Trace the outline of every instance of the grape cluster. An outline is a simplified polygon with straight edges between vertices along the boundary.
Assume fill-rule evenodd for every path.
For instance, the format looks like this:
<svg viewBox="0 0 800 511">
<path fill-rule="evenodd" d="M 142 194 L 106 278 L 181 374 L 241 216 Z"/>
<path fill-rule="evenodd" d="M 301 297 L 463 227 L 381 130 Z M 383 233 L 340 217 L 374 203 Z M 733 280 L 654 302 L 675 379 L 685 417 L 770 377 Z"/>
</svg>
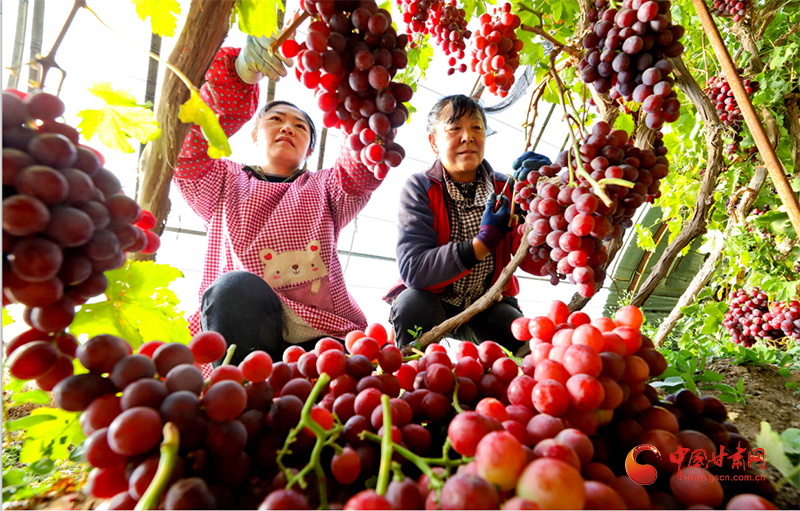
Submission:
<svg viewBox="0 0 800 511">
<path fill-rule="evenodd" d="M 674 122 L 680 116 L 680 103 L 673 88 L 675 80 L 670 76 L 674 67 L 669 59 L 681 56 L 684 48 L 680 40 L 684 33 L 684 27 L 671 24 L 670 11 L 671 0 L 624 0 L 620 10 L 610 7 L 608 0 L 597 0 L 595 4 L 599 17 L 591 25 L 592 31 L 583 38 L 583 46 L 588 50 L 579 66 L 582 81 L 593 84 L 598 93 L 608 93 L 612 99 L 620 98 L 642 104 L 642 111 L 646 114 L 643 120 L 647 127 L 658 131 L 665 122 Z"/>
<path fill-rule="evenodd" d="M 751 347 L 758 339 L 771 339 L 780 337 L 780 324 L 774 328 L 765 317 L 769 310 L 769 300 L 766 293 L 757 288 L 753 288 L 749 292 L 744 289 L 739 289 L 731 294 L 728 310 L 725 314 L 723 324 L 731 336 L 731 340 L 735 343 Z"/>
<path fill-rule="evenodd" d="M 716 110 L 720 120 L 725 126 L 730 127 L 733 131 L 733 143 L 726 146 L 726 152 L 729 156 L 737 152 L 742 138 L 741 134 L 743 117 L 727 80 L 722 75 L 716 75 L 711 77 L 704 91 L 711 101 Z M 744 79 L 743 84 L 747 93 L 750 94 L 759 90 L 759 82 Z"/>
<path fill-rule="evenodd" d="M 797 299 L 789 302 L 776 302 L 771 305 L 768 313 L 763 316 L 764 320 L 770 324 L 773 328 L 780 329 L 785 337 L 791 337 L 796 340 L 800 340 L 800 303 Z"/>
<path fill-rule="evenodd" d="M 403 148 L 393 141 L 398 127 L 404 125 L 409 113 L 404 103 L 411 99 L 413 92 L 409 85 L 391 81 L 397 71 L 406 67 L 408 60 L 405 48 L 409 38 L 404 34 L 398 35 L 391 25 L 391 14 L 384 9 L 379 9 L 375 1 L 347 2 L 309 1 L 303 3 L 306 11 L 319 17 L 309 25 L 306 39 L 301 45 L 290 39 L 283 44 L 281 50 L 286 57 L 297 57 L 296 76 L 307 88 L 315 90 L 318 108 L 323 111 L 323 123 L 327 128 L 339 127 L 346 134 L 348 147 L 359 154 L 361 160 L 380 180 L 385 177 L 390 167 L 398 167 L 405 155 Z"/>
<path fill-rule="evenodd" d="M 519 66 L 519 52 L 523 46 L 523 42 L 517 38 L 515 30 L 521 25 L 519 16 L 511 12 L 511 3 L 506 3 L 501 6 L 493 8 L 492 14 L 487 12 L 481 15 L 479 19 L 481 25 L 471 43 L 471 53 L 472 57 L 470 67 L 473 72 L 478 72 L 482 77 L 482 82 L 488 91 L 501 97 L 506 97 L 515 80 L 514 72 Z"/>
<path fill-rule="evenodd" d="M 73 320 L 75 307 L 104 292 L 108 283 L 104 271 L 120 268 L 125 262 L 125 252 L 155 253 L 161 243 L 158 236 L 149 230 L 156 225 L 153 215 L 141 209 L 134 200 L 122 194 L 119 180 L 102 165 L 102 155 L 79 143 L 79 132 L 71 126 L 54 120 L 64 114 L 65 106 L 58 97 L 45 93 L 24 95 L 3 91 L 3 304 L 20 303 L 26 306 L 25 315 L 37 330 L 47 333 L 62 332 Z"/>
<path fill-rule="evenodd" d="M 734 22 L 739 22 L 750 8 L 752 4 L 752 0 L 714 0 L 711 2 L 715 14 L 720 17 L 733 17 Z"/>
<path fill-rule="evenodd" d="M 461 64 L 456 68 L 456 64 L 466 56 L 466 41 L 471 37 L 472 33 L 467 27 L 464 9 L 458 6 L 456 0 L 442 0 L 437 9 L 430 11 L 427 23 L 427 31 L 446 55 L 450 56 L 448 74 L 452 75 L 456 70 L 463 73 L 467 68 L 465 64 Z"/>
<path fill-rule="evenodd" d="M 524 358 L 521 367 L 523 373 L 508 386 L 507 395 L 515 414 L 522 405 L 535 414 L 527 423 L 527 441 L 521 441 L 524 450 L 530 444 L 535 460 L 524 468 L 517 482 L 517 494 L 545 509 L 673 509 L 703 505 L 717 508 L 725 501 L 756 503 L 775 498 L 775 488 L 768 482 L 725 485 L 708 483 L 714 475 L 734 473 L 729 459 L 720 467 L 711 464 L 688 468 L 689 454 L 681 460 L 680 475 L 677 463 L 670 458 L 679 446 L 705 450 L 707 460 L 723 446 L 729 453 L 741 446 L 749 450 L 750 444 L 728 421 L 724 404 L 713 396 L 700 397 L 686 389 L 660 400 L 656 390 L 645 382 L 667 369 L 667 362 L 653 347 L 651 340 L 640 331 L 643 317 L 639 308 L 628 306 L 619 309 L 614 318 L 592 318 L 582 312 L 573 312 L 562 302 L 554 301 L 544 316 L 517 319 L 511 328 L 516 338 L 530 343 L 531 353 Z M 625 476 L 625 458 L 632 448 L 641 444 L 651 444 L 660 451 L 660 457 L 642 451 L 636 461 L 653 465 L 658 471 L 657 485 L 646 489 Z M 494 472 L 484 469 L 491 481 L 502 489 L 505 481 Z M 687 474 L 701 476 L 703 483 L 688 483 Z M 501 460 L 514 460 L 515 456 L 507 450 L 501 452 Z M 475 463 L 479 465 L 482 445 L 482 439 L 475 454 Z M 533 389 L 519 392 L 526 384 Z"/>
<path fill-rule="evenodd" d="M 757 340 L 776 340 L 786 337 L 800 339 L 800 303 L 796 300 L 788 302 L 775 302 L 770 304 L 767 294 L 758 288 L 753 288 L 749 292 L 744 289 L 739 289 L 731 294 L 728 310 L 725 314 L 723 324 L 730 335 L 733 342 L 748 347 L 752 346 Z"/>
<path fill-rule="evenodd" d="M 397 6 L 401 9 L 403 20 L 406 25 L 406 31 L 409 35 L 418 34 L 428 34 L 428 27 L 427 23 L 430 17 L 430 13 L 441 9 L 441 0 L 396 0 Z"/>
<path fill-rule="evenodd" d="M 750 234 L 755 233 L 757 228 L 760 236 L 765 239 L 770 241 L 775 240 L 775 235 L 769 228 L 765 227 L 758 228 L 758 227 L 748 223 L 747 230 Z M 770 207 L 768 203 L 764 205 L 759 207 L 754 207 L 750 212 L 749 216 L 753 216 L 757 217 L 762 215 L 770 211 Z"/>
<path fill-rule="evenodd" d="M 612 131 L 607 123 L 599 122 L 592 129 L 591 135 L 582 141 L 579 147 L 580 157 L 587 171 L 595 181 L 610 178 L 622 179 L 634 184 L 632 188 L 616 185 L 603 185 L 612 203 L 608 206 L 598 199 L 582 176 L 575 180 L 576 186 L 569 186 L 570 173 L 567 167 L 577 170 L 577 160 L 573 150 L 562 152 L 553 164 L 540 167 L 537 172 L 531 172 L 526 180 L 515 184 L 517 200 L 522 210 L 528 211 L 525 224 L 531 228 L 528 237 L 532 258 L 538 264 L 541 277 L 549 275 L 553 286 L 568 275 L 570 282 L 578 284 L 578 293 L 585 297 L 592 297 L 605 278 L 603 266 L 609 259 L 602 241 L 620 237 L 624 229 L 631 228 L 634 212 L 646 201 L 650 201 L 659 196 L 660 181 L 668 174 L 669 164 L 666 158 L 666 148 L 658 137 L 653 150 L 641 150 L 630 144 L 628 134 L 623 130 Z"/>
</svg>

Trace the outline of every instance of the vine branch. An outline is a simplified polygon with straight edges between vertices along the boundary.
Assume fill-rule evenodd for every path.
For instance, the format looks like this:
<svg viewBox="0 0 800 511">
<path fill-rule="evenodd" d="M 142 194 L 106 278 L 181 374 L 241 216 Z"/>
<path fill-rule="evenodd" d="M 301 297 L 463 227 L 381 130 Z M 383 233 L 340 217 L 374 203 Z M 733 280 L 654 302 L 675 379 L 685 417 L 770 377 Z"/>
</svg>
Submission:
<svg viewBox="0 0 800 511">
<path fill-rule="evenodd" d="M 310 15 L 307 11 L 303 10 L 301 14 L 297 15 L 289 25 L 283 29 L 279 36 L 274 41 L 269 48 L 272 53 L 276 52 L 285 41 L 291 37 L 302 22 L 306 20 Z"/>
<path fill-rule="evenodd" d="M 405 346 L 402 351 L 404 355 L 410 355 L 415 349 L 424 351 L 427 346 L 436 342 L 449 332 L 467 322 L 477 314 L 487 309 L 494 303 L 502 298 L 502 293 L 516 269 L 528 255 L 529 245 L 527 239 L 527 227 L 521 238 L 521 242 L 513 258 L 502 271 L 500 276 L 487 292 L 458 315 L 448 319 L 422 335 L 415 341 Z"/>
<path fill-rule="evenodd" d="M 160 451 L 160 457 L 156 472 L 150 484 L 142 497 L 136 505 L 134 510 L 144 510 L 157 509 L 163 493 L 166 489 L 177 462 L 180 436 L 178 428 L 171 422 L 167 422 L 163 428 L 163 432 L 164 438 L 161 444 Z"/>
<path fill-rule="evenodd" d="M 672 242 L 666 248 L 639 290 L 631 301 L 632 305 L 641 306 L 652 293 L 668 271 L 673 261 L 685 247 L 706 230 L 707 217 L 714 203 L 714 192 L 719 174 L 724 169 L 722 133 L 724 129 L 713 105 L 692 76 L 681 58 L 671 59 L 675 67 L 675 84 L 680 87 L 695 106 L 703 119 L 707 150 L 706 167 L 701 185 L 696 199 L 694 212 L 691 218 Z"/>
</svg>

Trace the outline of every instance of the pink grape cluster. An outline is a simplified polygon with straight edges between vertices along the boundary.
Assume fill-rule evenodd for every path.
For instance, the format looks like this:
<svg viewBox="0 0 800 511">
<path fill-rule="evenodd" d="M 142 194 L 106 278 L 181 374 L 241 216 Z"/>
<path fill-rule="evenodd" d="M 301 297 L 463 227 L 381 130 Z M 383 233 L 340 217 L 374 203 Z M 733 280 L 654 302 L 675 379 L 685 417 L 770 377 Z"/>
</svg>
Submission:
<svg viewBox="0 0 800 511">
<path fill-rule="evenodd" d="M 784 337 L 791 337 L 796 340 L 800 340 L 800 301 L 796 300 L 786 302 L 775 302 L 770 307 L 770 311 L 764 315 L 764 320 L 770 323 L 773 328 L 780 328 Z"/>
<path fill-rule="evenodd" d="M 667 367 L 666 359 L 653 348 L 651 340 L 641 332 L 643 317 L 639 308 L 628 306 L 619 309 L 613 318 L 593 318 L 582 312 L 572 312 L 563 302 L 553 301 L 546 315 L 516 320 L 511 329 L 518 340 L 530 342 L 531 352 L 521 364 L 522 373 L 509 386 L 507 394 L 516 415 L 518 406 L 530 407 L 534 414 L 527 424 L 528 442 L 520 441 L 523 451 L 529 444 L 536 460 L 523 470 L 517 484 L 517 494 L 545 509 L 674 509 L 700 505 L 718 508 L 727 500 L 729 510 L 743 503 L 767 502 L 763 497 L 774 498 L 775 489 L 771 484 L 724 487 L 720 484 L 708 484 L 712 473 L 731 473 L 734 469 L 729 459 L 719 468 L 713 464 L 687 467 L 689 456 L 673 459 L 679 446 L 703 450 L 706 458 L 722 449 L 750 448 L 750 444 L 727 419 L 727 410 L 720 400 L 711 396 L 701 397 L 685 389 L 662 400 L 647 380 L 662 373 Z M 637 458 L 639 462 L 654 465 L 663 481 L 660 488 L 646 489 L 625 476 L 624 461 L 631 449 L 641 443 L 656 446 L 662 456 L 643 451 Z M 484 444 L 494 433 L 489 433 L 478 444 L 475 461 L 501 489 L 508 472 L 481 466 Z M 502 450 L 498 463 L 513 468 L 515 455 Z M 699 476 L 706 484 L 687 483 L 687 474 Z M 549 463 L 550 474 L 537 464 Z M 547 489 L 560 496 L 555 499 Z"/>
<path fill-rule="evenodd" d="M 441 0 L 396 0 L 397 6 L 401 9 L 403 20 L 406 25 L 406 31 L 409 35 L 418 34 L 424 34 L 428 33 L 428 28 L 427 23 L 430 18 L 430 13 L 441 9 Z"/>
<path fill-rule="evenodd" d="M 397 71 L 406 67 L 408 60 L 405 48 L 409 38 L 404 34 L 398 35 L 391 25 L 391 14 L 384 9 L 379 9 L 375 1 L 348 2 L 310 1 L 304 2 L 305 10 L 320 17 L 309 25 L 306 41 L 300 44 L 293 40 L 286 40 L 281 49 L 286 57 L 297 57 L 296 77 L 308 88 L 315 90 L 318 107 L 324 112 L 323 123 L 328 128 L 338 127 L 346 134 L 348 147 L 359 154 L 361 160 L 380 180 L 385 177 L 390 167 L 398 167 L 406 153 L 394 140 L 396 129 L 404 124 L 409 113 L 404 103 L 411 99 L 413 92 L 409 85 L 391 81 Z"/>
<path fill-rule="evenodd" d="M 431 11 L 427 22 L 427 30 L 431 37 L 446 55 L 450 56 L 448 74 L 452 75 L 457 70 L 461 72 L 466 72 L 466 65 L 462 64 L 456 67 L 457 63 L 466 57 L 466 41 L 471 37 L 472 33 L 467 27 L 464 9 L 458 6 L 456 0 L 444 1 L 439 3 L 439 8 Z"/>
<path fill-rule="evenodd" d="M 742 138 L 741 134 L 743 117 L 727 80 L 722 75 L 716 75 L 711 77 L 704 91 L 711 101 L 716 110 L 720 120 L 725 126 L 730 127 L 733 131 L 733 143 L 726 146 L 726 152 L 729 156 L 737 152 Z M 759 82 L 744 79 L 743 84 L 747 93 L 751 94 L 759 90 Z"/>
<path fill-rule="evenodd" d="M 57 120 L 65 112 L 65 104 L 57 97 L 47 93 L 27 94 L 3 91 L 3 305 L 18 303 L 25 305 L 25 317 L 37 330 L 47 333 L 61 332 L 73 321 L 76 306 L 104 292 L 107 286 L 105 271 L 120 268 L 126 262 L 125 252 L 155 253 L 161 243 L 158 236 L 149 230 L 156 225 L 153 215 L 141 209 L 136 201 L 122 194 L 120 182 L 112 172 L 103 167 L 101 154 L 80 144 L 78 130 Z"/>
<path fill-rule="evenodd" d="M 750 347 L 758 340 L 776 340 L 785 337 L 800 339 L 800 302 L 793 300 L 789 302 L 775 302 L 770 305 L 768 296 L 758 288 L 753 288 L 749 292 L 744 289 L 739 289 L 732 293 L 729 303 L 729 308 L 725 315 L 723 324 L 729 333 L 733 342 Z"/>
<path fill-rule="evenodd" d="M 684 47 L 680 40 L 684 33 L 683 26 L 672 24 L 669 13 L 671 0 L 624 0 L 620 10 L 610 7 L 608 0 L 597 0 L 595 4 L 599 17 L 592 25 L 592 31 L 583 38 L 583 46 L 588 50 L 579 66 L 582 81 L 593 84 L 599 93 L 609 93 L 612 99 L 620 98 L 642 104 L 642 111 L 646 114 L 643 120 L 650 129 L 659 130 L 665 122 L 674 122 L 680 116 L 680 103 L 673 88 L 675 80 L 670 76 L 674 68 L 669 59 L 678 57 L 683 53 Z"/>
<path fill-rule="evenodd" d="M 506 3 L 501 6 L 493 8 L 492 13 L 485 13 L 480 16 L 479 20 L 481 24 L 480 29 L 476 32 L 471 44 L 471 58 L 470 69 L 474 72 L 478 72 L 482 77 L 482 83 L 487 87 L 488 91 L 501 97 L 506 97 L 515 80 L 514 72 L 519 66 L 519 52 L 523 46 L 523 42 L 517 38 L 515 30 L 521 25 L 519 16 L 511 12 L 512 7 L 510 3 Z"/>
<path fill-rule="evenodd" d="M 769 300 L 766 293 L 757 288 L 753 288 L 749 292 L 744 289 L 739 289 L 731 294 L 728 310 L 725 314 L 723 324 L 731 336 L 731 340 L 735 343 L 751 347 L 758 339 L 773 339 L 779 330 L 779 325 L 776 329 L 764 317 L 769 311 Z"/>
<path fill-rule="evenodd" d="M 623 130 L 612 131 L 607 123 L 599 122 L 592 129 L 592 134 L 580 143 L 580 157 L 587 171 L 596 182 L 606 178 L 622 179 L 634 184 L 632 188 L 613 184 L 603 185 L 612 203 L 608 206 L 596 196 L 583 177 L 576 177 L 577 186 L 569 187 L 570 173 L 566 168 L 570 163 L 573 173 L 577 171 L 576 156 L 572 150 L 560 153 L 554 164 L 540 167 L 537 173 L 530 173 L 527 180 L 515 185 L 521 209 L 529 211 L 525 222 L 531 229 L 528 235 L 531 256 L 540 264 L 540 276 L 550 276 L 553 286 L 565 278 L 578 285 L 578 291 L 582 296 L 591 297 L 605 278 L 603 266 L 609 258 L 601 241 L 620 237 L 624 229 L 631 228 L 634 212 L 646 201 L 658 196 L 660 181 L 670 172 L 665 147 L 656 143 L 654 150 L 641 150 L 630 144 L 628 134 Z M 558 181 L 540 179 L 554 176 L 560 173 Z"/>
<path fill-rule="evenodd" d="M 734 22 L 739 22 L 745 15 L 752 5 L 752 0 L 712 0 L 712 6 L 716 15 L 720 17 L 733 17 Z"/>
<path fill-rule="evenodd" d="M 751 210 L 750 215 L 757 217 L 762 215 L 770 211 L 770 207 L 768 203 L 760 207 L 755 207 Z M 761 237 L 771 240 L 775 240 L 775 234 L 769 229 L 765 227 L 761 227 L 759 230 Z M 759 228 L 752 225 L 748 225 L 746 230 L 750 233 L 754 233 L 754 231 Z"/>
</svg>

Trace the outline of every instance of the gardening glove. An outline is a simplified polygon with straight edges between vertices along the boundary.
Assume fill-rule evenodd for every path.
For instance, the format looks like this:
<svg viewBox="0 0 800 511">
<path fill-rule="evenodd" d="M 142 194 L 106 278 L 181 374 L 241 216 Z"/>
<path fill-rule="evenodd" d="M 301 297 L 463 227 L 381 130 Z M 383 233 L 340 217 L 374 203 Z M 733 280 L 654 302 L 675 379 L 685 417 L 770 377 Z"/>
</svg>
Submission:
<svg viewBox="0 0 800 511">
<path fill-rule="evenodd" d="M 536 170 L 545 165 L 549 165 L 553 162 L 546 156 L 530 151 L 526 151 L 512 163 L 512 167 L 514 171 L 513 177 L 518 181 L 525 181 L 528 175 L 531 171 Z"/>
<path fill-rule="evenodd" d="M 504 195 L 501 196 L 499 206 L 495 209 L 497 202 L 497 197 L 495 193 L 491 193 L 481 220 L 480 230 L 476 238 L 493 253 L 511 228 L 509 225 L 510 211 L 510 203 L 508 197 Z"/>
<path fill-rule="evenodd" d="M 269 48 L 275 39 L 265 36 L 259 37 L 247 36 L 247 42 L 240 52 L 235 62 L 235 67 L 238 75 L 245 83 L 252 84 L 258 83 L 265 75 L 269 80 L 276 81 L 287 75 L 285 65 L 291 67 L 293 63 L 292 59 L 285 58 L 277 50 L 274 54 Z"/>
</svg>

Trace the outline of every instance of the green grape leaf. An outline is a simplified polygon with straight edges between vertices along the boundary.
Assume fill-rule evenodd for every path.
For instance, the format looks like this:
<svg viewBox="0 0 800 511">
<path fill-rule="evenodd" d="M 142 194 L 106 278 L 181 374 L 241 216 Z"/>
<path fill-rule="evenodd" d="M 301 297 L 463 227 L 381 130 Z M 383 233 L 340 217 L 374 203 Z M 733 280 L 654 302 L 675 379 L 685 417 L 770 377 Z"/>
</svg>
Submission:
<svg viewBox="0 0 800 511">
<path fill-rule="evenodd" d="M 787 212 L 772 210 L 754 219 L 754 223 L 760 227 L 770 229 L 774 234 L 787 236 L 792 239 L 797 238 Z"/>
<path fill-rule="evenodd" d="M 761 430 L 755 438 L 757 446 L 763 449 L 766 461 L 770 463 L 782 473 L 785 477 L 791 474 L 795 469 L 785 452 L 784 444 L 780 435 L 772 429 L 768 422 L 762 420 L 761 425 Z M 800 473 L 796 473 L 790 480 L 791 484 L 797 488 L 800 487 Z"/>
<path fill-rule="evenodd" d="M 234 10 L 238 17 L 238 27 L 243 32 L 256 37 L 267 36 L 271 36 L 277 32 L 278 28 L 278 9 L 285 12 L 285 8 L 282 1 L 270 2 L 259 0 L 238 0 L 235 5 Z"/>
<path fill-rule="evenodd" d="M 631 114 L 621 113 L 618 116 L 614 126 L 615 129 L 620 129 L 625 130 L 630 135 L 636 127 Z"/>
<path fill-rule="evenodd" d="M 784 431 L 781 435 L 781 439 L 784 445 L 784 451 L 789 454 L 800 454 L 800 429 L 796 428 L 789 428 Z"/>
<path fill-rule="evenodd" d="M 13 403 L 18 404 L 32 403 L 39 404 L 48 404 L 51 400 L 50 395 L 46 392 L 38 389 L 30 391 L 24 392 L 17 394 L 15 393 L 12 397 Z"/>
<path fill-rule="evenodd" d="M 781 69 L 786 63 L 786 62 L 794 58 L 798 51 L 799 47 L 797 43 L 793 43 L 783 46 L 777 47 L 773 50 L 769 60 L 770 69 Z"/>
<path fill-rule="evenodd" d="M 151 22 L 152 32 L 162 36 L 172 37 L 175 33 L 177 25 L 177 17 L 181 11 L 179 2 L 176 0 L 132 0 L 136 8 L 136 12 L 140 19 L 145 20 L 150 16 Z"/>
<path fill-rule="evenodd" d="M 201 132 L 208 142 L 208 156 L 214 159 L 230 156 L 231 150 L 227 136 L 221 127 L 216 113 L 201 99 L 199 93 L 193 90 L 190 99 L 180 106 L 178 117 L 184 123 L 192 122 L 201 127 Z"/>
<path fill-rule="evenodd" d="M 79 412 L 69 412 L 61 409 L 44 407 L 32 410 L 29 417 L 48 416 L 52 418 L 26 427 L 26 438 L 20 454 L 20 462 L 26 464 L 34 463 L 46 456 L 53 460 L 61 460 L 68 459 L 70 453 L 68 449 L 69 445 L 78 445 L 86 438 L 79 423 Z"/>
<path fill-rule="evenodd" d="M 7 421 L 4 425 L 7 431 L 11 432 L 31 427 L 44 422 L 55 420 L 56 417 L 52 415 L 28 415 L 28 416 L 18 419 Z"/>
<path fill-rule="evenodd" d="M 186 344 L 190 341 L 188 325 L 180 309 L 178 299 L 174 292 L 167 288 L 169 284 L 183 275 L 179 270 L 168 265 L 156 264 L 152 261 L 138 262 L 129 260 L 123 268 L 105 273 L 109 283 L 105 293 L 108 300 L 84 305 L 76 315 L 69 331 L 75 335 L 86 334 L 90 337 L 101 334 L 111 334 L 119 336 L 130 343 L 134 351 L 145 342 L 153 340 Z"/>
<path fill-rule="evenodd" d="M 36 461 L 28 466 L 28 470 L 29 470 L 34 474 L 38 476 L 46 476 L 54 472 L 55 466 L 53 460 L 47 457 L 45 457 Z"/>
<path fill-rule="evenodd" d="M 87 141 L 98 135 L 102 144 L 112 149 L 131 154 L 134 150 L 128 140 L 132 138 L 144 143 L 157 139 L 161 136 L 161 129 L 152 111 L 148 108 L 149 104 L 142 105 L 137 103 L 133 95 L 128 91 L 114 90 L 108 83 L 97 83 L 88 89 L 90 93 L 104 101 L 106 105 L 100 109 L 87 109 L 80 111 L 77 115 L 82 119 L 78 126 L 83 136 Z"/>
<path fill-rule="evenodd" d="M 635 228 L 637 235 L 637 246 L 643 250 L 651 252 L 655 251 L 656 247 L 654 239 L 652 235 L 652 231 L 640 224 L 636 224 Z"/>
<path fill-rule="evenodd" d="M 2 326 L 4 327 L 12 324 L 16 322 L 14 320 L 13 318 L 7 310 L 8 309 L 4 308 L 2 310 Z"/>
<path fill-rule="evenodd" d="M 116 106 L 135 107 L 137 106 L 147 108 L 152 108 L 152 102 L 147 102 L 142 104 L 138 103 L 131 91 L 122 89 L 118 90 L 113 89 L 112 85 L 107 82 L 97 82 L 87 89 L 91 94 L 101 99 L 109 105 Z"/>
</svg>

